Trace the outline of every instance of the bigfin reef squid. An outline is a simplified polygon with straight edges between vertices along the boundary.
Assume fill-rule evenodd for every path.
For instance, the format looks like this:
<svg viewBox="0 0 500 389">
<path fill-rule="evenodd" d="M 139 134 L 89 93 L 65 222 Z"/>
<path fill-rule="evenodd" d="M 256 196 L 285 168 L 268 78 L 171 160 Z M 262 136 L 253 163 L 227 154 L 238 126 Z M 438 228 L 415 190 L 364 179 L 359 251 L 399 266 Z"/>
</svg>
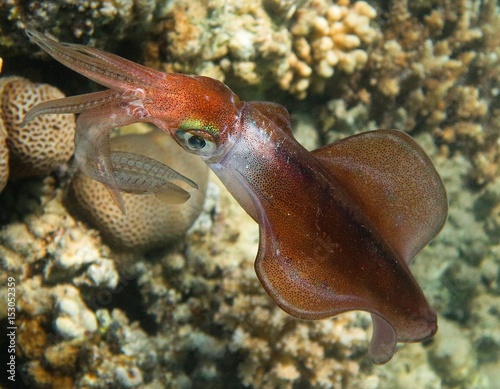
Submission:
<svg viewBox="0 0 500 389">
<path fill-rule="evenodd" d="M 120 190 L 138 193 L 162 193 L 175 201 L 184 202 L 187 196 L 168 184 L 175 173 L 168 170 L 168 165 L 159 167 L 166 177 L 160 184 L 156 168 L 143 170 L 155 163 L 141 156 L 115 155 L 110 152 L 109 137 L 112 128 L 136 122 L 149 122 L 173 137 L 185 151 L 199 155 L 215 173 L 242 207 L 259 225 L 259 247 L 254 270 L 264 288 L 277 305 L 294 317 L 301 319 L 323 319 L 354 310 L 368 311 L 372 316 L 373 330 L 369 353 L 374 364 L 384 364 L 392 358 L 398 342 L 420 342 L 432 337 L 437 332 L 437 317 L 409 269 L 409 261 L 437 235 L 447 219 L 447 198 L 444 186 L 430 159 L 416 142 L 404 132 L 393 130 L 377 130 L 358 134 L 312 151 L 306 150 L 293 136 L 288 112 L 283 106 L 269 102 L 243 102 L 223 83 L 207 77 L 160 72 L 90 47 L 57 42 L 34 30 L 26 29 L 28 37 L 60 63 L 110 89 L 42 103 L 28 113 L 25 121 L 45 113 L 79 113 L 75 138 L 75 159 L 80 169 L 92 178 L 107 185 L 114 199 L 124 211 Z M 130 182 L 130 175 L 146 178 Z M 187 177 L 176 177 L 196 187 Z"/>
</svg>

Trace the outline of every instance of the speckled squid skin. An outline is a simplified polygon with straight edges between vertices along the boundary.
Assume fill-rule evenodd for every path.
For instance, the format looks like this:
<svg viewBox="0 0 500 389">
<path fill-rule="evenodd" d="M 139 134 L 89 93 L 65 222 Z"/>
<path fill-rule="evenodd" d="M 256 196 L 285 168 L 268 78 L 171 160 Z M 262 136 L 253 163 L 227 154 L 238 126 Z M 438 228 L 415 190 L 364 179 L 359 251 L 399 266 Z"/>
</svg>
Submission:
<svg viewBox="0 0 500 389">
<path fill-rule="evenodd" d="M 285 108 L 277 104 L 262 102 L 242 102 L 223 84 L 211 78 L 161 73 L 91 48 L 57 43 L 34 31 L 27 31 L 31 39 L 62 63 L 111 89 L 97 94 L 78 96 L 39 106 L 29 116 L 50 112 L 81 112 L 78 122 L 82 130 L 76 140 L 78 159 L 83 171 L 111 187 L 115 194 L 120 192 L 109 159 L 109 128 L 137 121 L 151 122 L 172 136 L 187 151 L 199 155 L 218 176 L 236 199 L 260 225 L 260 243 L 255 268 L 262 285 L 277 304 L 291 315 L 307 320 L 330 317 L 349 310 L 363 310 L 372 313 L 374 331 L 369 352 L 374 363 L 385 363 L 393 356 L 398 341 L 409 342 L 421 341 L 432 336 L 437 330 L 436 316 L 409 270 L 408 263 L 418 251 L 430 242 L 443 226 L 447 213 L 447 202 L 445 189 L 429 158 L 409 136 L 397 131 L 381 130 L 360 134 L 311 152 L 307 151 L 293 138 L 288 114 Z"/>
</svg>

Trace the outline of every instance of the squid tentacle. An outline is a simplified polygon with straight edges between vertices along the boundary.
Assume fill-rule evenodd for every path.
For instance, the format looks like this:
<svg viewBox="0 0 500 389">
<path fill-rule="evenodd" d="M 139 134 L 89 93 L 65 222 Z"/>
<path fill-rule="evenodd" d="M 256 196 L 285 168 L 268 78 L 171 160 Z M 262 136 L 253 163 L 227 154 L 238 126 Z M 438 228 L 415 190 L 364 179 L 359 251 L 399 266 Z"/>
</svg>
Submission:
<svg viewBox="0 0 500 389">
<path fill-rule="evenodd" d="M 174 179 L 177 179 L 184 182 L 190 186 L 197 189 L 198 185 L 193 181 L 168 166 L 157 160 L 149 157 L 134 153 L 113 151 L 111 155 L 111 159 L 115 170 L 125 170 L 131 172 L 140 173 L 147 177 L 157 179 L 161 181 L 166 181 Z"/>
<path fill-rule="evenodd" d="M 139 154 L 124 152 L 111 152 L 111 159 L 114 170 L 114 178 L 119 189 L 124 192 L 138 194 L 155 194 L 156 197 L 167 202 L 180 204 L 186 202 L 190 197 L 190 193 L 179 186 L 170 181 L 174 179 L 178 179 L 194 188 L 198 188 L 196 183 L 159 161 Z"/>
<path fill-rule="evenodd" d="M 102 60 L 116 68 L 118 71 L 122 72 L 132 78 L 135 78 L 145 85 L 154 86 L 160 80 L 164 80 L 166 77 L 164 73 L 160 73 L 152 69 L 142 65 L 134 63 L 126 59 L 111 53 L 105 53 L 92 47 L 76 45 L 70 45 L 79 52 L 85 53 L 91 56 Z M 130 63 L 138 66 L 131 68 Z"/>
<path fill-rule="evenodd" d="M 98 107 L 111 102 L 124 95 L 122 93 L 111 90 L 104 91 L 74 96 L 43 102 L 30 109 L 26 115 L 22 124 L 23 126 L 37 116 L 47 114 L 61 114 L 80 113 L 86 110 Z"/>
<path fill-rule="evenodd" d="M 115 103 L 98 107 L 84 111 L 78 116 L 75 137 L 75 159 L 80 169 L 91 178 L 104 184 L 108 187 L 111 196 L 122 212 L 126 213 L 124 201 L 120 193 L 120 189 L 114 174 L 114 168 L 111 160 L 110 137 L 110 131 L 115 127 L 126 125 L 138 121 L 135 117 L 128 115 L 120 105 Z"/>
<path fill-rule="evenodd" d="M 113 56 L 105 54 L 96 55 L 95 50 L 83 49 L 78 45 L 60 43 L 50 39 L 38 32 L 30 29 L 25 30 L 30 39 L 44 50 L 55 59 L 71 69 L 103 85 L 115 90 L 128 91 L 141 88 L 147 80 L 147 72 L 138 80 L 138 71 L 132 72 L 126 70 L 126 63 L 131 61 L 123 59 L 119 61 Z"/>
</svg>

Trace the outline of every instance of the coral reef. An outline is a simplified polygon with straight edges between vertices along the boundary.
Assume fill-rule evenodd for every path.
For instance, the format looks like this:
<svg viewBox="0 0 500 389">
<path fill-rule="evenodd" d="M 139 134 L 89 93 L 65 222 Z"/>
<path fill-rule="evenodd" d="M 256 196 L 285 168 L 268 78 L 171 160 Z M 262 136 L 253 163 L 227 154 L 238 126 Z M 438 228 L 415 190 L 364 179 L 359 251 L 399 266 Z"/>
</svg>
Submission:
<svg viewBox="0 0 500 389">
<path fill-rule="evenodd" d="M 470 177 L 477 185 L 483 185 L 498 175 L 499 151 L 497 87 L 499 83 L 499 12 L 495 1 L 461 1 L 435 7 L 425 3 L 397 2 L 381 17 L 377 14 L 378 3 L 311 0 L 290 4 L 289 13 L 274 16 L 280 2 L 255 2 L 243 5 L 237 2 L 212 3 L 207 8 L 200 3 L 188 8 L 174 2 L 163 10 L 161 22 L 146 51 L 146 60 L 151 65 L 169 71 L 203 74 L 223 80 L 236 91 L 253 98 L 266 98 L 266 88 L 275 99 L 275 85 L 302 99 L 312 93 L 342 104 L 362 119 L 351 122 L 352 128 L 357 131 L 361 128 L 394 127 L 409 131 L 432 131 L 445 153 L 465 152 L 473 162 Z M 338 129 L 344 129 L 346 117 L 329 109 L 324 112 L 325 141 Z M 250 93 L 245 85 L 256 86 Z"/>
<path fill-rule="evenodd" d="M 138 195 L 122 193 L 128 213 L 124 214 L 112 200 L 105 186 L 80 172 L 73 179 L 71 185 L 71 196 L 75 201 L 71 202 L 70 209 L 79 209 L 81 214 L 101 231 L 109 243 L 116 247 L 131 249 L 150 249 L 156 247 L 164 247 L 176 242 L 184 236 L 187 230 L 191 226 L 202 210 L 206 191 L 208 175 L 208 167 L 196 156 L 187 154 L 177 145 L 175 141 L 156 128 L 149 133 L 124 135 L 112 138 L 111 143 L 112 150 L 129 152 L 144 155 L 162 162 L 196 182 L 198 186 L 197 191 L 190 188 L 191 198 L 183 204 L 171 204 L 158 199 L 152 195 Z"/>
<path fill-rule="evenodd" d="M 189 250 L 157 254 L 154 262 L 138 256 L 128 270 L 123 268 L 118 284 L 115 277 L 103 276 L 97 278 L 108 280 L 99 283 L 87 281 L 94 278 L 92 268 L 105 269 L 113 253 L 101 246 L 99 240 L 82 225 L 75 223 L 60 204 L 61 190 L 46 184 L 42 198 L 51 198 L 38 208 L 39 216 L 28 214 L 25 220 L 11 224 L 2 230 L 0 237 L 1 256 L 7 259 L 9 273 L 18 276 L 19 290 L 18 311 L 22 328 L 30 327 L 30 336 L 19 336 L 19 346 L 26 356 L 26 381 L 55 386 L 62 380 L 70 387 L 100 387 L 111 382 L 118 387 L 134 387 L 146 384 L 159 385 L 167 377 L 171 388 L 189 387 L 205 382 L 222 387 L 238 387 L 238 382 L 260 387 L 287 387 L 305 382 L 307 375 L 316 387 L 330 387 L 344 381 L 365 388 L 364 380 L 373 381 L 377 378 L 361 366 L 362 357 L 366 354 L 368 317 L 358 314 L 348 314 L 334 320 L 302 322 L 294 319 L 275 306 L 262 289 L 253 271 L 258 239 L 258 227 L 224 189 L 209 192 L 218 196 L 211 199 L 212 208 L 204 210 L 216 227 L 208 230 L 201 224 L 191 230 L 188 242 Z M 112 308 L 115 300 L 124 300 L 127 308 L 132 297 L 119 291 L 136 282 L 147 311 L 148 327 L 154 322 L 157 329 L 154 335 L 148 334 L 136 323 L 131 323 L 120 309 Z M 35 326 L 34 317 L 44 322 Z M 134 311 L 124 308 L 130 316 Z M 64 257 L 65 269 L 60 264 Z M 74 360 L 80 361 L 76 368 Z"/>
<path fill-rule="evenodd" d="M 48 1 L 44 2 L 32 1 L 23 2 L 9 1 L 0 3 L 0 50 L 4 58 L 12 57 L 20 52 L 26 53 L 32 53 L 32 48 L 26 45 L 23 30 L 28 26 L 37 30 L 50 32 L 66 40 L 70 37 L 76 38 L 88 43 L 97 44 L 101 47 L 116 47 L 117 41 L 125 38 L 126 34 L 133 30 L 137 31 L 145 29 L 150 24 L 156 4 L 155 0 L 118 0 L 114 1 L 102 0 L 93 1 L 83 0 L 65 0 L 61 1 Z"/>
<path fill-rule="evenodd" d="M 227 77 L 233 77 L 244 84 L 256 86 L 267 80 L 282 77 L 288 68 L 287 57 L 291 51 L 291 44 L 288 32 L 284 26 L 275 24 L 260 2 L 240 2 L 231 0 L 226 2 L 217 1 L 205 6 L 204 1 L 193 1 L 188 8 L 181 2 L 173 2 L 159 11 L 164 21 L 159 24 L 158 39 L 149 43 L 146 61 L 157 66 L 166 71 L 203 74 L 223 81 Z M 168 57 L 167 61 L 163 61 L 163 56 Z"/>
<path fill-rule="evenodd" d="M 280 83 L 281 88 L 289 91 L 299 98 L 305 98 L 310 87 L 315 93 L 324 93 L 327 79 L 331 78 L 336 70 L 341 71 L 343 77 L 351 75 L 364 67 L 368 59 L 368 49 L 380 35 L 380 31 L 373 27 L 370 22 L 377 16 L 376 10 L 364 1 L 357 1 L 352 4 L 347 1 L 341 1 L 336 4 L 332 4 L 327 1 L 312 1 L 309 7 L 302 7 L 296 11 L 293 24 L 290 29 L 293 43 L 293 54 L 289 57 L 290 69 Z"/>
<path fill-rule="evenodd" d="M 320 94 L 327 84 L 323 81 L 332 77 L 336 68 L 344 75 L 360 70 L 366 64 L 368 57 L 367 48 L 373 44 L 379 33 L 371 24 L 377 14 L 375 9 L 364 1 L 351 2 L 345 1 L 334 4 L 326 0 L 313 0 L 301 2 L 260 2 L 244 3 L 232 0 L 212 3 L 206 8 L 201 1 L 185 8 L 180 1 L 163 9 L 165 21 L 159 35 L 159 47 L 155 47 L 155 42 L 150 42 L 148 62 L 158 65 L 158 55 L 165 52 L 167 59 L 159 65 L 166 71 L 203 74 L 228 82 L 246 85 L 276 85 L 300 99 L 305 98 L 310 88 Z"/>
<path fill-rule="evenodd" d="M 69 160 L 75 151 L 73 141 L 75 130 L 75 122 L 74 115 L 62 114 L 42 115 L 22 127 L 22 123 L 27 111 L 36 104 L 46 101 L 64 97 L 63 93 L 58 89 L 50 85 L 33 83 L 26 79 L 19 77 L 5 77 L 0 79 L 0 154 L 2 158 L 0 175 L 2 182 L 6 182 L 6 178 L 20 178 L 35 175 L 43 175 L 52 171 Z"/>
<path fill-rule="evenodd" d="M 152 254 L 148 257 L 136 256 L 128 270 L 123 269 L 119 281 L 110 258 L 114 257 L 84 225 L 75 223 L 60 204 L 60 191 L 47 184 L 36 218 L 29 212 L 25 221 L 11 224 L 2 230 L 0 247 L 10 274 L 22 274 L 19 307 L 27 326 L 33 327 L 33 316 L 55 315 L 56 320 L 39 325 L 42 334 L 19 339 L 22 350 L 39 350 L 39 357 L 29 357 L 27 375 L 38 383 L 71 380 L 71 387 L 98 387 L 113 381 L 117 387 L 158 386 L 166 376 L 171 387 L 198 387 L 204 383 L 218 387 L 238 387 L 244 384 L 253 387 L 358 387 L 362 388 L 399 387 L 409 382 L 418 382 L 418 387 L 453 386 L 486 381 L 485 374 L 471 355 L 482 352 L 489 364 L 496 360 L 494 355 L 498 317 L 491 309 L 497 298 L 498 264 L 486 249 L 490 242 L 481 222 L 470 227 L 478 233 L 457 246 L 456 236 L 461 234 L 463 223 L 471 224 L 469 206 L 493 197 L 498 204 L 498 191 L 490 190 L 487 194 L 464 197 L 463 176 L 455 174 L 457 164 L 463 170 L 467 163 L 464 159 L 450 160 L 439 156 L 428 134 L 417 139 L 433 156 L 448 185 L 452 209 L 450 221 L 441 238 L 419 255 L 414 268 L 433 303 L 448 319 L 441 317 L 442 328 L 435 341 L 427 345 L 415 344 L 402 345 L 393 362 L 383 367 L 374 367 L 365 361 L 370 319 L 365 314 L 354 313 L 323 321 L 297 321 L 276 307 L 266 295 L 255 276 L 253 266 L 258 240 L 257 226 L 223 188 L 211 192 L 210 205 L 203 216 L 212 220 L 212 227 L 207 229 L 201 225 L 192 229 L 187 242 L 188 250 Z M 470 321 L 491 317 L 482 327 L 471 332 L 462 326 L 467 322 L 452 316 L 459 311 L 452 303 L 460 296 L 470 296 L 468 290 L 489 274 L 491 293 L 486 301 L 460 300 L 472 308 Z M 113 301 L 124 299 L 130 305 L 131 293 L 121 292 L 129 284 L 138 284 L 134 292 L 142 297 L 144 316 L 141 321 L 146 328 L 155 326 L 153 335 L 125 317 L 137 314 L 126 308 L 116 309 Z M 476 258 L 466 274 L 454 271 L 459 251 L 466 250 Z M 307 122 L 296 124 L 308 139 L 307 131 L 314 131 Z M 93 269 L 103 269 L 104 275 L 96 277 Z M 64 307 L 68 296 L 72 296 L 69 309 Z M 463 280 L 466 275 L 472 278 L 467 285 Z M 481 274 L 470 270 L 481 266 Z M 65 360 L 55 358 L 58 354 L 67 356 Z M 40 337 L 50 339 L 40 345 Z M 74 359 L 83 361 L 75 368 Z"/>
<path fill-rule="evenodd" d="M 423 4 L 413 13 L 411 2 L 396 2 L 390 10 L 379 43 L 370 50 L 366 66 L 362 71 L 367 74 L 355 84 L 348 81 L 337 88 L 338 96 L 322 109 L 325 142 L 338 136 L 337 131 L 358 131 L 362 124 L 364 128 L 395 127 L 410 132 L 432 132 L 443 153 L 465 153 L 473 163 L 469 173 L 471 180 L 478 185 L 483 185 L 498 176 L 500 156 L 498 124 L 499 120 L 498 99 L 496 91 L 500 76 L 499 72 L 500 64 L 498 46 L 500 12 L 495 2 L 462 1 L 436 8 Z"/>
</svg>

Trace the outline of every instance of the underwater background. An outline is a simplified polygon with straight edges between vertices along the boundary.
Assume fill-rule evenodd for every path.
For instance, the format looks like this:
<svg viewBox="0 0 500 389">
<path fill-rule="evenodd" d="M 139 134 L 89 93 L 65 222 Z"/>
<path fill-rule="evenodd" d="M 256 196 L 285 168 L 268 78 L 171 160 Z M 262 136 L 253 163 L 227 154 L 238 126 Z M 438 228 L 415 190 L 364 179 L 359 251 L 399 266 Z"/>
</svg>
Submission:
<svg viewBox="0 0 500 389">
<path fill-rule="evenodd" d="M 240 0 L 113 0 L 5 1 L 0 3 L 0 188 L 0 324 L 8 334 L 7 297 L 9 278 L 16 281 L 16 382 L 9 381 L 4 370 L 0 376 L 0 387 L 24 388 L 500 388 L 500 6 L 497 1 L 433 0 L 426 1 Z M 127 195 L 127 218 L 112 203 L 106 190 L 75 171 L 73 161 L 74 116 L 49 114 L 20 127 L 26 111 L 36 102 L 95 91 L 100 87 L 54 61 L 30 42 L 22 30 L 27 26 L 64 41 L 93 46 L 163 71 L 205 75 L 225 82 L 243 100 L 264 100 L 280 103 L 290 111 L 295 137 L 309 150 L 359 132 L 381 128 L 397 128 L 410 134 L 428 153 L 446 185 L 449 203 L 449 219 L 438 237 L 415 258 L 410 267 L 433 308 L 438 312 L 438 334 L 424 343 L 398 344 L 398 351 L 388 365 L 376 366 L 367 357 L 372 321 L 367 313 L 353 312 L 320 321 L 299 321 L 277 308 L 260 285 L 253 268 L 258 246 L 258 227 L 204 164 L 181 152 L 144 124 L 117 130 L 116 147 L 126 149 L 142 144 L 169 159 L 164 162 L 187 175 L 195 175 L 200 191 L 181 209 L 148 196 Z M 6 367 L 9 338 L 0 340 L 0 364 Z"/>
</svg>

